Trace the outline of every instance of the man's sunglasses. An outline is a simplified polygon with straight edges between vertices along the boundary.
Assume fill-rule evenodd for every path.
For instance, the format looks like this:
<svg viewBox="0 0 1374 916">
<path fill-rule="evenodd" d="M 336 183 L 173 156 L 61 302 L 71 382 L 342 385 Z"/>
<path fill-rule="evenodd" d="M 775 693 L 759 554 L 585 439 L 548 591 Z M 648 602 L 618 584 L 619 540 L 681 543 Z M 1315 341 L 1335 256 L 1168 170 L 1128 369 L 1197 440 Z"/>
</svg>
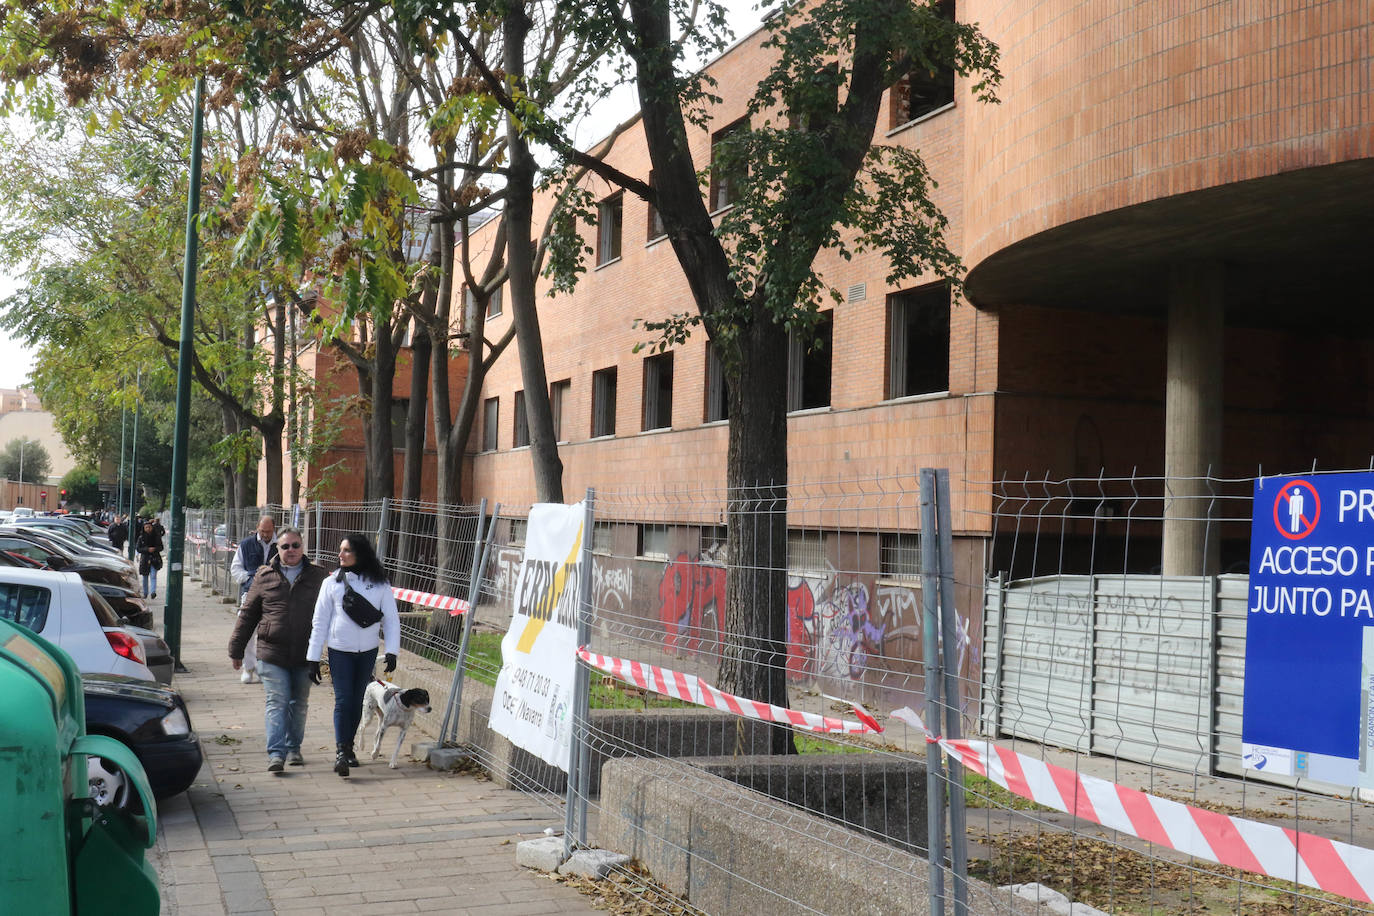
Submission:
<svg viewBox="0 0 1374 916">
<path fill-rule="evenodd" d="M 278 547 L 282 550 L 294 550 L 301 549 L 303 545 L 300 541 L 288 544 L 284 543 L 279 543 Z"/>
</svg>

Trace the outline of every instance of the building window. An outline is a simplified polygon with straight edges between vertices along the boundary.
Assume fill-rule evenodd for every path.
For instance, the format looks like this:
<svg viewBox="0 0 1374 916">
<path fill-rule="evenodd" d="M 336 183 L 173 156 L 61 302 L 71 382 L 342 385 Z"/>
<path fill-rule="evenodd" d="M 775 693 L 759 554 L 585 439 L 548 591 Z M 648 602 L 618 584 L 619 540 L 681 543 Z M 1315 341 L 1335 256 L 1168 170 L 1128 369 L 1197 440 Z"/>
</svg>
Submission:
<svg viewBox="0 0 1374 916">
<path fill-rule="evenodd" d="M 733 135 L 748 130 L 748 119 L 742 119 L 712 134 L 712 160 L 708 209 L 713 212 L 726 208 L 739 199 L 743 180 L 748 173 L 742 157 L 731 153 L 725 142 Z"/>
<path fill-rule="evenodd" d="M 492 318 L 501 315 L 503 308 L 502 287 L 498 287 L 490 293 L 487 302 L 486 318 Z M 467 311 L 475 313 L 476 307 L 476 296 L 471 288 L 465 288 L 465 294 Z"/>
<path fill-rule="evenodd" d="M 727 543 L 728 531 L 726 526 L 703 526 L 700 533 L 700 557 L 703 562 L 725 563 L 727 556 Z"/>
<path fill-rule="evenodd" d="M 565 412 L 570 394 L 571 380 L 563 380 L 552 383 L 550 387 L 550 403 L 555 440 L 559 442 L 568 441 L 565 433 L 567 429 L 564 422 Z"/>
<path fill-rule="evenodd" d="M 482 450 L 487 451 L 495 451 L 498 447 L 499 397 L 494 397 L 483 400 L 483 427 Z"/>
<path fill-rule="evenodd" d="M 592 552 L 610 556 L 613 552 L 614 542 L 614 523 L 606 521 L 594 521 Z"/>
<path fill-rule="evenodd" d="M 920 289 L 891 295 L 888 299 L 889 347 L 888 398 L 894 398 L 949 391 L 949 348 L 950 292 L 948 285 L 942 283 Z"/>
<path fill-rule="evenodd" d="M 919 579 L 921 572 L 921 546 L 920 535 L 915 533 L 895 533 L 881 535 L 880 560 L 880 576 L 885 578 L 904 579 Z"/>
<path fill-rule="evenodd" d="M 598 266 L 606 264 L 621 257 L 621 243 L 623 219 L 623 192 L 617 194 L 601 202 L 598 207 Z"/>
<path fill-rule="evenodd" d="M 524 391 L 516 391 L 514 397 L 514 425 L 513 448 L 525 447 L 529 445 L 529 430 Z"/>
<path fill-rule="evenodd" d="M 791 571 L 805 570 L 810 571 L 830 571 L 830 566 L 826 554 L 824 538 L 820 531 L 798 530 L 790 530 L 787 537 L 788 567 Z"/>
<path fill-rule="evenodd" d="M 639 528 L 639 542 L 637 546 L 637 556 L 646 558 L 666 560 L 669 556 L 668 539 L 668 526 L 664 524 L 641 524 Z"/>
<path fill-rule="evenodd" d="M 708 341 L 706 345 L 706 378 L 704 420 L 708 422 L 727 420 L 729 416 L 728 389 L 722 363 L 718 350 L 714 344 Z"/>
<path fill-rule="evenodd" d="M 666 229 L 663 223 L 661 215 L 658 210 L 652 203 L 647 203 L 647 233 L 646 237 L 648 241 L 653 241 L 666 235 Z M 653 171 L 651 170 L 648 183 L 651 188 L 655 188 Z"/>
<path fill-rule="evenodd" d="M 940 66 L 933 70 L 928 69 L 919 63 L 915 63 L 909 71 L 891 88 L 889 129 L 893 129 L 953 103 L 954 99 L 954 69 L 949 66 Z M 946 0 L 938 4 L 940 15 L 951 22 L 955 19 L 955 0 Z"/>
<path fill-rule="evenodd" d="M 615 432 L 617 373 L 615 366 L 594 372 L 593 377 L 592 424 L 591 437 L 613 436 Z"/>
<path fill-rule="evenodd" d="M 831 386 L 833 339 L 833 311 L 822 312 L 809 341 L 794 333 L 790 338 L 788 394 L 788 411 L 795 411 L 829 406 L 831 402 Z"/>
<path fill-rule="evenodd" d="M 642 430 L 648 430 L 671 427 L 672 426 L 673 353 L 668 352 L 649 357 L 644 360 L 643 379 L 643 417 Z"/>
</svg>

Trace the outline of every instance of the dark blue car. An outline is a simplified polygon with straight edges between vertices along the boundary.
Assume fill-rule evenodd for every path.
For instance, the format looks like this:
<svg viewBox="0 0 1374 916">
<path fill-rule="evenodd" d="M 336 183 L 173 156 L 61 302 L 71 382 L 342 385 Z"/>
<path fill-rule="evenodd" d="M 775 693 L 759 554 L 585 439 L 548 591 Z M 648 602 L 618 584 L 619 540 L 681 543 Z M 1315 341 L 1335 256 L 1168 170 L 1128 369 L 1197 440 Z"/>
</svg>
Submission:
<svg viewBox="0 0 1374 916">
<path fill-rule="evenodd" d="M 129 747 L 145 769 L 155 797 L 161 799 L 183 792 L 191 785 L 202 765 L 202 750 L 179 691 L 158 683 L 114 675 L 83 674 L 87 733 L 112 737 Z M 100 805 L 137 811 L 140 803 L 125 774 L 112 764 L 100 758 L 92 757 L 87 760 L 91 796 Z"/>
</svg>

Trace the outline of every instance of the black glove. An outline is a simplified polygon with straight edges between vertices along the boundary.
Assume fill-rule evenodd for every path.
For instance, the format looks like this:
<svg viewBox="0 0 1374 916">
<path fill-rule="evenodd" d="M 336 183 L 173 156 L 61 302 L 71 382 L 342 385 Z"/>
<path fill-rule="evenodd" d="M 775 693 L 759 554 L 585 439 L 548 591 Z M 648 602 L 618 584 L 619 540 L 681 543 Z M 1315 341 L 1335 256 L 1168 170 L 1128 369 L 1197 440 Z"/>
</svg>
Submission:
<svg viewBox="0 0 1374 916">
<path fill-rule="evenodd" d="M 321 663 L 318 661 L 310 661 L 307 663 L 309 670 L 309 676 L 314 685 L 318 685 L 322 684 Z"/>
<path fill-rule="evenodd" d="M 386 653 L 385 660 L 384 673 L 390 674 L 395 671 L 397 664 L 397 656 L 392 653 Z"/>
</svg>

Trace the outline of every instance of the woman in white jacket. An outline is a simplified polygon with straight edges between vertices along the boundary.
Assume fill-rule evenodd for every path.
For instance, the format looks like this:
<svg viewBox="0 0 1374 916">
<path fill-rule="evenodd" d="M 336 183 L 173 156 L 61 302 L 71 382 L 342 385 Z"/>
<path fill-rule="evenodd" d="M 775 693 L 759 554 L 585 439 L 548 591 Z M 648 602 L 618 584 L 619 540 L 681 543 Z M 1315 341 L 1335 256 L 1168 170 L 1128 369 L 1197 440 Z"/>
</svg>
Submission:
<svg viewBox="0 0 1374 916">
<path fill-rule="evenodd" d="M 360 766 L 354 750 L 354 742 L 361 718 L 364 692 L 373 678 L 380 637 L 385 644 L 385 674 L 395 670 L 399 647 L 400 625 L 395 599 L 384 568 L 367 538 L 360 534 L 350 534 L 340 542 L 338 572 L 327 579 L 321 587 L 315 606 L 310 640 L 306 655 L 314 684 L 321 684 L 320 663 L 326 648 L 335 697 L 334 720 L 336 743 L 335 773 L 348 777 L 350 767 Z M 362 608 L 364 618 L 381 616 L 379 621 L 359 623 L 345 608 L 345 597 L 351 589 L 365 600 L 367 607 Z"/>
</svg>

